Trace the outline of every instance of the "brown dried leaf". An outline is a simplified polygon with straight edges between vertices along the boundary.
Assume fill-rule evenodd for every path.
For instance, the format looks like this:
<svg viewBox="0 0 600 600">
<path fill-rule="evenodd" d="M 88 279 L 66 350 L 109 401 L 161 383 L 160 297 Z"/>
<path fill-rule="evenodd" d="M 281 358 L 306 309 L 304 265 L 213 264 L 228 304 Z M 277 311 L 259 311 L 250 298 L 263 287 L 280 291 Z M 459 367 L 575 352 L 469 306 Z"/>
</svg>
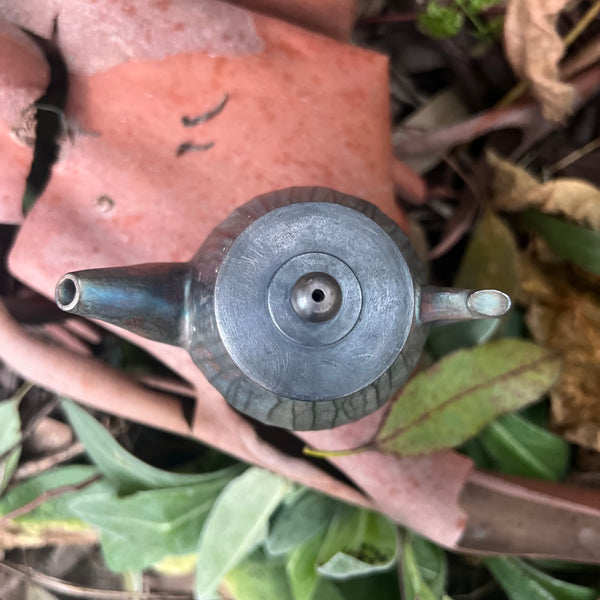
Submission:
<svg viewBox="0 0 600 600">
<path fill-rule="evenodd" d="M 559 80 L 558 64 L 564 51 L 563 43 L 555 28 L 558 15 L 569 0 L 509 0 L 504 23 L 504 38 L 506 55 L 514 70 L 519 76 L 530 83 L 534 94 L 541 104 L 544 117 L 550 121 L 562 122 L 572 112 L 575 95 L 573 87 Z"/>
<path fill-rule="evenodd" d="M 539 253 L 534 251 L 521 257 L 521 300 L 527 307 L 526 322 L 535 341 L 562 354 L 564 361 L 561 378 L 551 391 L 553 425 L 568 439 L 583 446 L 600 450 L 600 368 L 600 298 L 598 294 L 598 280 L 594 281 L 573 272 L 569 267 L 556 261 L 546 262 Z"/>
<path fill-rule="evenodd" d="M 526 171 L 488 150 L 487 161 L 493 170 L 491 185 L 492 199 L 495 209 L 509 211 L 516 211 L 528 208 L 535 208 L 545 213 L 563 216 L 583 226 L 600 232 L 600 189 L 585 181 L 572 178 L 559 178 L 552 181 L 541 183 Z"/>
</svg>

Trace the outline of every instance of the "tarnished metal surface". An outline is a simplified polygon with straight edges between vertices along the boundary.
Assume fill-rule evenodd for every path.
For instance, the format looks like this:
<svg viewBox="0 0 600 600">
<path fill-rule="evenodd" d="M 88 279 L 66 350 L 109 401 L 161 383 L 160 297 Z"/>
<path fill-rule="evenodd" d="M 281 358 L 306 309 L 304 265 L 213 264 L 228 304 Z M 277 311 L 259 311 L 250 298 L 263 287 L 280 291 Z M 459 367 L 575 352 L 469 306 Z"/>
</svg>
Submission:
<svg viewBox="0 0 600 600">
<path fill-rule="evenodd" d="M 429 321 L 496 316 L 508 310 L 511 301 L 499 292 L 423 287 L 423 268 L 404 233 L 376 207 L 360 199 L 325 188 L 293 188 L 259 196 L 236 210 L 211 233 L 190 263 L 138 265 L 131 267 L 82 271 L 65 275 L 57 285 L 56 298 L 61 309 L 113 323 L 155 340 L 186 347 L 196 364 L 233 407 L 267 424 L 299 430 L 332 428 L 358 419 L 380 408 L 405 382 L 420 356 Z"/>
</svg>

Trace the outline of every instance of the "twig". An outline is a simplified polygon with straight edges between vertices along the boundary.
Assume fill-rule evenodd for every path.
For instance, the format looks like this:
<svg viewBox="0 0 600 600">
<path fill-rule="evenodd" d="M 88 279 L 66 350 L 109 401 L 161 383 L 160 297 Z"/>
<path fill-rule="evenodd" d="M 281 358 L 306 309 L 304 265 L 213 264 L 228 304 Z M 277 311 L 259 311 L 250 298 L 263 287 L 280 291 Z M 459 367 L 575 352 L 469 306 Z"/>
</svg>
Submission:
<svg viewBox="0 0 600 600">
<path fill-rule="evenodd" d="M 530 101 L 524 104 L 506 108 L 495 108 L 476 115 L 456 124 L 425 132 L 414 133 L 407 138 L 405 129 L 400 128 L 393 138 L 395 156 L 401 160 L 411 156 L 446 151 L 460 144 L 468 142 L 491 131 L 512 128 L 517 128 L 525 131 L 535 129 L 546 123 L 549 129 L 556 126 L 544 120 L 536 103 Z M 596 93 L 600 87 L 600 66 L 596 66 L 578 75 L 570 81 L 578 92 L 575 107 L 577 109 Z"/>
<path fill-rule="evenodd" d="M 0 527 L 9 521 L 24 515 L 32 511 L 51 499 L 65 494 L 83 489 L 101 479 L 102 475 L 98 474 L 77 484 L 72 484 L 61 486 L 47 490 L 31 501 L 7 513 L 0 517 Z"/>
<path fill-rule="evenodd" d="M 600 13 L 600 0 L 596 0 L 596 2 L 590 6 L 588 10 L 565 37 L 564 40 L 564 45 L 565 49 L 572 45 L 585 30 Z"/>
<path fill-rule="evenodd" d="M 85 447 L 81 442 L 77 441 L 65 448 L 53 454 L 37 459 L 26 462 L 16 470 L 14 477 L 15 481 L 23 480 L 39 474 L 57 465 L 67 461 L 81 454 L 85 451 Z"/>
<path fill-rule="evenodd" d="M 7 561 L 0 562 L 0 568 L 14 575 L 21 577 L 46 589 L 54 592 L 75 598 L 89 598 L 93 600 L 191 600 L 192 595 L 185 593 L 163 592 L 128 592 L 124 591 L 95 589 L 76 585 L 54 577 L 41 573 L 35 569 Z"/>
<path fill-rule="evenodd" d="M 600 0 L 597 0 L 595 4 L 591 5 L 587 12 L 583 15 L 581 19 L 576 23 L 563 40 L 564 49 L 566 50 L 581 34 L 591 23 L 600 12 Z M 529 89 L 529 83 L 525 81 L 521 81 L 516 85 L 497 103 L 495 108 L 501 108 L 510 105 L 523 95 Z"/>
<path fill-rule="evenodd" d="M 570 153 L 546 169 L 546 173 L 548 177 L 552 177 L 556 173 L 562 170 L 598 148 L 600 148 L 600 136 L 582 147 L 575 150 Z"/>
</svg>

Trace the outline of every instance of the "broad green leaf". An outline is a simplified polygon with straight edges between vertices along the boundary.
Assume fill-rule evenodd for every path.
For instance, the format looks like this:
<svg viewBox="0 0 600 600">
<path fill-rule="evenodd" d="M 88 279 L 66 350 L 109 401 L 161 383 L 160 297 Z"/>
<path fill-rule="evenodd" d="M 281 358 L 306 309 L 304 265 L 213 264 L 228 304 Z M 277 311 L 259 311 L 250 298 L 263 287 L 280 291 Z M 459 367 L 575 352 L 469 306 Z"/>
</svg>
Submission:
<svg viewBox="0 0 600 600">
<path fill-rule="evenodd" d="M 525 211 L 520 218 L 520 222 L 526 227 L 533 230 L 540 235 L 555 254 L 570 261 L 588 271 L 600 275 L 600 233 L 536 211 Z"/>
<path fill-rule="evenodd" d="M 467 248 L 464 254 L 454 283 L 455 287 L 470 289 L 494 288 L 506 293 L 510 296 L 514 295 L 518 287 L 518 251 L 514 235 L 508 226 L 489 209 L 475 228 Z"/>
<path fill-rule="evenodd" d="M 148 465 L 125 450 L 101 424 L 86 411 L 70 400 L 64 399 L 62 405 L 64 411 L 71 425 L 77 436 L 84 445 L 89 456 L 102 472 L 115 486 L 120 494 L 127 494 L 146 489 L 173 487 L 196 484 L 213 481 L 220 481 L 224 477 L 232 477 L 240 471 L 241 467 L 237 465 L 208 473 L 192 474 L 184 474 L 169 472 Z"/>
<path fill-rule="evenodd" d="M 598 590 L 569 583 L 556 579 L 536 569 L 518 558 L 508 557 L 489 557 L 483 559 L 486 566 L 507 595 L 510 600 L 596 600 L 598 596 Z"/>
<path fill-rule="evenodd" d="M 380 450 L 401 455 L 417 455 L 460 445 L 501 414 L 518 409 L 536 400 L 549 389 L 558 378 L 561 361 L 556 354 L 530 342 L 513 339 L 502 339 L 476 348 L 458 351 L 442 359 L 432 367 L 420 373 L 410 381 L 395 399 L 374 444 Z"/>
<path fill-rule="evenodd" d="M 117 497 L 114 492 L 106 492 L 73 499 L 69 506 L 75 515 L 99 529 L 102 534 L 102 546 L 107 566 L 114 571 L 141 570 L 170 555 L 185 555 L 194 551 L 205 520 L 214 502 L 229 480 L 223 479 L 185 486 L 141 491 L 122 498 Z"/>
<path fill-rule="evenodd" d="M 275 515 L 266 543 L 266 548 L 271 555 L 279 555 L 284 554 L 310 538 L 328 525 L 335 509 L 336 502 L 328 497 L 308 489 L 291 504 L 282 505 Z"/>
<path fill-rule="evenodd" d="M 290 485 L 282 477 L 259 468 L 251 468 L 235 479 L 222 491 L 211 510 L 201 533 L 198 545 L 198 557 L 195 587 L 196 600 L 212 597 L 225 574 L 233 568 L 259 544 L 266 538 L 268 520 L 288 491 Z"/>
<path fill-rule="evenodd" d="M 311 600 L 315 593 L 319 578 L 316 568 L 316 562 L 320 549 L 325 538 L 325 534 L 321 533 L 296 546 L 289 556 L 286 565 L 286 569 L 295 600 Z"/>
<path fill-rule="evenodd" d="M 0 455 L 7 455 L 2 459 L 0 459 L 0 495 L 8 484 L 16 468 L 21 454 L 21 447 L 19 446 L 8 452 L 12 448 L 21 440 L 21 425 L 19 413 L 19 405 L 22 398 L 31 386 L 26 384 L 11 398 L 0 402 Z"/>
<path fill-rule="evenodd" d="M 425 580 L 424 575 L 417 559 L 417 555 L 413 546 L 413 535 L 407 532 L 404 536 L 402 547 L 402 555 L 401 564 L 402 582 L 405 600 L 439 600 L 440 597 L 435 594 Z"/>
<path fill-rule="evenodd" d="M 228 593 L 234 600 L 295 600 L 290 587 L 286 573 L 284 560 L 280 558 L 268 560 L 258 552 L 228 572 L 224 579 L 224 583 Z"/>
<path fill-rule="evenodd" d="M 509 414 L 499 418 L 484 429 L 477 438 L 487 453 L 493 460 L 497 469 L 509 474 L 549 480 L 558 480 L 565 474 L 569 459 L 569 446 L 563 439 L 536 425 L 516 414 Z"/>
<path fill-rule="evenodd" d="M 317 558 L 317 569 L 320 574 L 332 578 L 343 579 L 387 569 L 395 562 L 397 553 L 397 534 L 395 525 L 384 516 L 375 512 L 339 504 Z"/>
</svg>

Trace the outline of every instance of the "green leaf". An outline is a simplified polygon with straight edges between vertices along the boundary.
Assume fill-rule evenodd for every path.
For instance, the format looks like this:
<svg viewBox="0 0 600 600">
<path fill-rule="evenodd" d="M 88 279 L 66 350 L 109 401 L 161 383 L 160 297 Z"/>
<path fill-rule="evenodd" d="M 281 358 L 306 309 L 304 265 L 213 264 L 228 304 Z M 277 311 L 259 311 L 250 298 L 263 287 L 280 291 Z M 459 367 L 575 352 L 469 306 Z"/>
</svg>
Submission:
<svg viewBox="0 0 600 600">
<path fill-rule="evenodd" d="M 286 553 L 324 529 L 329 524 L 337 503 L 328 497 L 308 489 L 292 504 L 281 506 L 274 518 L 266 543 L 266 548 L 271 555 L 280 555 Z"/>
<path fill-rule="evenodd" d="M 486 566 L 507 595 L 510 600 L 596 600 L 598 596 L 598 590 L 569 583 L 556 579 L 538 570 L 521 560 L 513 557 L 489 557 L 483 559 Z"/>
<path fill-rule="evenodd" d="M 427 5 L 424 12 L 418 15 L 418 24 L 421 30 L 428 35 L 434 38 L 442 38 L 453 37 L 461 30 L 464 23 L 464 15 L 453 7 L 445 7 L 436 0 L 430 0 Z"/>
<path fill-rule="evenodd" d="M 526 211 L 520 217 L 520 222 L 526 227 L 533 230 L 540 235 L 555 254 L 570 261 L 591 273 L 600 274 L 600 233 L 536 211 Z"/>
<path fill-rule="evenodd" d="M 289 489 L 289 484 L 280 476 L 258 468 L 251 468 L 235 479 L 222 491 L 215 503 L 207 519 L 199 539 L 195 591 L 197 600 L 210 597 L 214 593 L 225 574 L 233 568 L 259 544 L 266 537 L 268 520 Z"/>
<path fill-rule="evenodd" d="M 401 564 L 402 582 L 404 590 L 404 596 L 405 600 L 439 600 L 440 596 L 434 593 L 426 581 L 420 565 L 419 564 L 413 543 L 414 538 L 412 534 L 408 532 L 404 536 L 402 547 L 402 557 Z M 433 578 L 435 581 L 435 574 Z"/>
<path fill-rule="evenodd" d="M 395 563 L 397 552 L 397 535 L 395 525 L 384 516 L 375 512 L 339 504 L 317 558 L 317 569 L 320 574 L 333 578 L 343 579 L 387 569 Z"/>
<path fill-rule="evenodd" d="M 146 489 L 174 487 L 189 485 L 213 481 L 221 481 L 223 477 L 233 477 L 242 467 L 238 465 L 207 473 L 193 474 L 184 474 L 169 472 L 148 465 L 125 450 L 101 424 L 82 408 L 70 400 L 64 399 L 62 405 L 64 412 L 77 436 L 84 445 L 89 456 L 108 480 L 112 482 L 120 494 L 127 494 Z"/>
<path fill-rule="evenodd" d="M 296 600 L 293 595 L 286 575 L 285 564 L 282 558 L 268 560 L 258 551 L 251 557 L 245 560 L 227 573 L 224 579 L 225 586 L 230 596 L 235 600 Z"/>
<path fill-rule="evenodd" d="M 423 538 L 411 532 L 407 532 L 404 539 L 404 543 L 410 543 L 421 575 L 424 581 L 429 587 L 436 598 L 441 598 L 444 594 L 446 586 L 447 570 L 447 562 L 446 555 L 443 549 Z"/>
<path fill-rule="evenodd" d="M 520 408 L 536 400 L 549 389 L 558 378 L 561 361 L 557 355 L 530 342 L 513 339 L 502 339 L 476 348 L 458 351 L 445 357 L 433 366 L 414 377 L 394 400 L 383 426 L 377 435 L 374 445 L 380 450 L 401 455 L 417 455 L 460 445 L 501 414 Z"/>
<path fill-rule="evenodd" d="M 286 565 L 286 569 L 295 600 L 311 600 L 315 593 L 319 579 L 319 576 L 316 569 L 316 562 L 320 549 L 325 538 L 325 533 L 318 535 L 314 535 L 309 539 L 298 546 L 290 553 Z"/>
<path fill-rule="evenodd" d="M 549 480 L 558 480 L 565 474 L 569 460 L 569 446 L 563 439 L 536 425 L 516 414 L 510 414 L 502 417 L 492 423 L 482 431 L 478 438 L 487 453 L 493 460 L 497 469 L 509 474 Z"/>
<path fill-rule="evenodd" d="M 194 552 L 204 522 L 214 502 L 230 479 L 224 477 L 218 480 L 185 486 L 141 491 L 120 499 L 114 492 L 107 491 L 73 499 L 69 506 L 75 515 L 99 529 L 102 534 L 102 546 L 107 566 L 112 570 L 118 572 L 143 569 L 170 555 L 184 555 Z"/>
</svg>

